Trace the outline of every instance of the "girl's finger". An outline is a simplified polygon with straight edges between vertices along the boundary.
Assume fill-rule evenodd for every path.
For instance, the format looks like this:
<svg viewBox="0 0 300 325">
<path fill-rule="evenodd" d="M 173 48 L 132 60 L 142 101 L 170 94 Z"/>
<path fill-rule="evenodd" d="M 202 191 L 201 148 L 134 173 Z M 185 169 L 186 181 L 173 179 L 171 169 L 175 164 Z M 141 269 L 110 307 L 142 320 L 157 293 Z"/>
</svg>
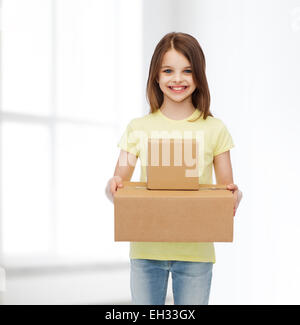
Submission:
<svg viewBox="0 0 300 325">
<path fill-rule="evenodd" d="M 117 188 L 119 185 L 123 185 L 122 182 L 122 178 L 119 176 L 115 176 L 115 180 Z"/>
<path fill-rule="evenodd" d="M 241 191 L 239 189 L 238 194 L 238 204 L 241 200 L 243 195 Z"/>
<path fill-rule="evenodd" d="M 112 194 L 114 192 L 116 187 L 116 183 L 113 181 L 112 181 L 110 186 L 110 190 Z"/>
<path fill-rule="evenodd" d="M 235 184 L 228 184 L 227 187 L 229 190 L 237 190 L 238 188 L 239 187 Z"/>
</svg>

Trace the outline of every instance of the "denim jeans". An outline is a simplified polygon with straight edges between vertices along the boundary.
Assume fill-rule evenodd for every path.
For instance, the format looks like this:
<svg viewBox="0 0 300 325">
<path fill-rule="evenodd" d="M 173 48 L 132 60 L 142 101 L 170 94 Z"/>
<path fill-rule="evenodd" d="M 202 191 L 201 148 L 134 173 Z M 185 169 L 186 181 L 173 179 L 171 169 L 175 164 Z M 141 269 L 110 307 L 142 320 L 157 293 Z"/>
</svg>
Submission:
<svg viewBox="0 0 300 325">
<path fill-rule="evenodd" d="M 130 282 L 132 301 L 133 304 L 142 305 L 164 305 L 166 297 L 169 273 L 170 271 L 172 275 L 172 286 L 174 302 L 175 305 L 207 305 L 208 303 L 211 283 L 213 263 L 207 262 L 166 261 L 143 259 L 131 259 Z"/>
</svg>

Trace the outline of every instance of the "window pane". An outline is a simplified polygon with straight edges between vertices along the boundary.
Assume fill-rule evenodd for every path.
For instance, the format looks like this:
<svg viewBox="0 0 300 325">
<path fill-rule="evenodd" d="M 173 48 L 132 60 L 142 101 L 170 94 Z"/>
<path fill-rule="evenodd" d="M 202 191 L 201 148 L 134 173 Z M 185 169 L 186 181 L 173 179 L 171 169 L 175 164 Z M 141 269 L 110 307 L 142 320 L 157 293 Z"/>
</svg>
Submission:
<svg viewBox="0 0 300 325">
<path fill-rule="evenodd" d="M 60 256 L 65 256 L 83 259 L 94 259 L 103 261 L 128 259 L 128 243 L 114 243 L 114 224 L 113 205 L 106 197 L 104 192 L 107 181 L 113 175 L 118 153 L 113 128 L 106 128 L 100 129 L 95 127 L 60 124 L 57 129 L 57 158 L 56 167 L 57 171 L 58 237 L 58 248 Z"/>
<path fill-rule="evenodd" d="M 44 115 L 49 113 L 51 70 L 51 0 L 3 0 L 2 17 L 2 37 L 1 41 L 2 53 L 2 102 L 3 110 L 8 111 L 15 111 L 25 113 L 34 113 Z"/>
<path fill-rule="evenodd" d="M 114 99 L 116 95 L 115 86 L 115 68 L 114 47 L 115 41 L 114 37 L 115 33 L 114 26 L 115 22 L 114 1 L 84 0 L 64 0 L 56 2 L 56 15 L 57 31 L 56 35 L 57 45 L 57 112 L 59 116 L 80 118 L 104 122 L 111 122 L 115 120 L 116 116 L 114 106 Z"/>
<path fill-rule="evenodd" d="M 29 254 L 31 255 L 48 251 L 51 243 L 50 232 L 51 227 L 50 216 L 50 180 L 49 131 L 47 127 L 34 125 L 8 122 L 3 122 L 2 126 L 3 136 L 3 149 L 2 153 L 3 159 L 2 181 L 3 191 L 3 205 L 2 209 L 3 215 L 3 229 L 5 229 L 3 236 L 4 255 L 16 255 Z"/>
</svg>

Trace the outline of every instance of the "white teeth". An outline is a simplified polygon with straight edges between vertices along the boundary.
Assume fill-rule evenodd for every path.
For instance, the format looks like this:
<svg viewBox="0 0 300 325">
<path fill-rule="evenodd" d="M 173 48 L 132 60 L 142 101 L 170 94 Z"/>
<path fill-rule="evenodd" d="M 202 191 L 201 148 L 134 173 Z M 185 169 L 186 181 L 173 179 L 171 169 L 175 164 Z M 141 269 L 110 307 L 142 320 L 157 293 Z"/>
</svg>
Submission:
<svg viewBox="0 0 300 325">
<path fill-rule="evenodd" d="M 172 89 L 177 90 L 181 90 L 185 88 L 186 87 L 169 87 Z"/>
</svg>

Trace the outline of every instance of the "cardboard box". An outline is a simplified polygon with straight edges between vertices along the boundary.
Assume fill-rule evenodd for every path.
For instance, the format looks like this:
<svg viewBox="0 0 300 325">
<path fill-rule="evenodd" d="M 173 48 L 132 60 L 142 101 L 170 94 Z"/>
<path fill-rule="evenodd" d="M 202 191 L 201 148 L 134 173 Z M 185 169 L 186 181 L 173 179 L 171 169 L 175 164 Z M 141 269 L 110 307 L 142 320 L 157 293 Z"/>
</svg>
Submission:
<svg viewBox="0 0 300 325">
<path fill-rule="evenodd" d="M 173 189 L 198 190 L 199 180 L 199 145 L 196 139 L 179 139 L 157 138 L 159 139 L 149 138 L 148 141 L 147 177 L 147 189 Z"/>
<path fill-rule="evenodd" d="M 124 187 L 117 190 L 114 197 L 115 241 L 165 242 L 233 242 L 233 193 L 221 185 L 200 185 L 197 191 L 152 190 L 148 190 L 145 182 L 123 182 Z"/>
</svg>

